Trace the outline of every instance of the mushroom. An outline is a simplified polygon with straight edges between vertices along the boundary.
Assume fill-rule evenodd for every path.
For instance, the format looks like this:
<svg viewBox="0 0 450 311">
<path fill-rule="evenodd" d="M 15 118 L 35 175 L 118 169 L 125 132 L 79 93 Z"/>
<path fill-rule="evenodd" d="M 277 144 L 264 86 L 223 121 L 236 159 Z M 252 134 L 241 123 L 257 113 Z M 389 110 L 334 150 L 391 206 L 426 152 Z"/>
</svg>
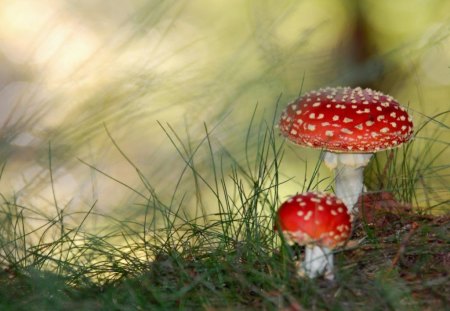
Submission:
<svg viewBox="0 0 450 311">
<path fill-rule="evenodd" d="M 345 244 L 351 233 L 351 225 L 350 216 L 344 203 L 338 198 L 332 194 L 308 192 L 308 193 L 296 195 L 290 198 L 280 206 L 277 212 L 278 228 L 282 233 L 286 241 L 290 244 L 296 243 L 300 245 L 305 245 L 305 258 L 298 271 L 299 276 L 313 278 L 324 274 L 326 279 L 330 280 L 334 279 L 333 265 L 333 255 L 332 250 L 337 247 Z"/>
<path fill-rule="evenodd" d="M 326 150 L 324 158 L 325 165 L 335 171 L 335 194 L 343 200 L 352 216 L 356 215 L 354 208 L 359 196 L 363 190 L 363 171 L 372 156 L 376 152 L 396 147 L 409 140 L 413 133 L 413 123 L 405 108 L 390 96 L 370 89 L 344 87 L 328 88 L 311 91 L 288 105 L 282 113 L 279 128 L 282 134 L 296 144 Z"/>
</svg>

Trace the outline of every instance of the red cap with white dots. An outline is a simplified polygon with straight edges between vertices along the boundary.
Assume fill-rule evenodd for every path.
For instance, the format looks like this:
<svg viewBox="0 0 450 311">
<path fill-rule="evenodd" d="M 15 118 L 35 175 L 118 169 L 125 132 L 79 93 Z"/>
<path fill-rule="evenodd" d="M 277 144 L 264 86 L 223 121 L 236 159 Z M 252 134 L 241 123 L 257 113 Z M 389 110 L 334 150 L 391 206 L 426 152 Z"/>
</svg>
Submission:
<svg viewBox="0 0 450 311">
<path fill-rule="evenodd" d="M 405 108 L 390 96 L 367 88 L 336 87 L 321 89 L 307 93 L 294 102 L 288 105 L 282 114 L 279 127 L 282 134 L 297 144 L 317 148 L 321 148 L 334 152 L 357 153 L 371 153 L 396 147 L 410 139 L 413 133 L 413 123 Z"/>
<path fill-rule="evenodd" d="M 342 201 L 332 194 L 308 192 L 310 193 L 300 194 L 292 197 L 282 204 L 277 212 L 279 228 L 288 242 L 303 245 L 316 245 L 332 249 L 343 244 L 349 238 L 351 231 L 351 223 L 347 208 Z"/>
</svg>

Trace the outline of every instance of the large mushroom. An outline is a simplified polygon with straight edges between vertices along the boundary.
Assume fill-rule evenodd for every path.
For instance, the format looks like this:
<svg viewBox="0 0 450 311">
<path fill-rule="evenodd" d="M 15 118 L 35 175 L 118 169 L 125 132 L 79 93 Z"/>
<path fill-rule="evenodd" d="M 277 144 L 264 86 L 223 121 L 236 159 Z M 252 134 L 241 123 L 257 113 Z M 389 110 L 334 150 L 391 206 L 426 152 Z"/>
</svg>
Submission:
<svg viewBox="0 0 450 311">
<path fill-rule="evenodd" d="M 354 207 L 363 189 L 363 171 L 372 156 L 376 152 L 396 147 L 409 140 L 413 133 L 413 123 L 405 108 L 390 96 L 370 89 L 343 87 L 329 88 L 329 87 L 307 93 L 295 101 L 289 104 L 282 113 L 279 128 L 282 134 L 294 143 L 314 148 L 320 148 L 326 151 L 324 161 L 327 167 L 335 171 L 335 194 L 343 200 L 351 215 L 355 215 Z"/>
<path fill-rule="evenodd" d="M 351 225 L 350 216 L 344 203 L 334 195 L 330 194 L 309 192 L 304 194 L 293 196 L 281 205 L 277 212 L 277 228 L 282 232 L 285 239 L 289 244 L 294 244 L 305 245 L 305 258 L 299 269 L 299 275 L 313 278 L 323 274 L 330 280 L 334 278 L 333 265 L 333 249 L 344 244 L 350 236 L 351 230 Z"/>
</svg>

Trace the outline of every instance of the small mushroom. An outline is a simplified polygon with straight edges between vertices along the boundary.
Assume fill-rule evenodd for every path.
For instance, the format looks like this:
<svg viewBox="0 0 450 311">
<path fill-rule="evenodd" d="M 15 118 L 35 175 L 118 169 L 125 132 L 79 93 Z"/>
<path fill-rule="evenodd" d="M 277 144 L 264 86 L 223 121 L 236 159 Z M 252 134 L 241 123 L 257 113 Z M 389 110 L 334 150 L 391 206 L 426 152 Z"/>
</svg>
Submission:
<svg viewBox="0 0 450 311">
<path fill-rule="evenodd" d="M 325 88 L 307 93 L 295 101 L 289 104 L 282 113 L 279 125 L 280 132 L 291 141 L 299 145 L 326 150 L 324 161 L 326 166 L 335 171 L 335 194 L 343 200 L 351 215 L 356 215 L 357 211 L 353 210 L 359 196 L 363 190 L 363 171 L 372 156 L 376 152 L 397 147 L 411 138 L 413 133 L 413 123 L 405 108 L 390 96 L 367 88 L 335 87 L 337 88 Z"/>
<path fill-rule="evenodd" d="M 290 198 L 280 206 L 277 212 L 278 228 L 282 233 L 286 241 L 290 244 L 296 243 L 300 245 L 305 245 L 305 258 L 298 271 L 300 276 L 305 276 L 312 278 L 324 274 L 326 279 L 332 280 L 334 278 L 333 265 L 333 249 L 344 244 L 350 236 L 351 230 L 351 221 L 346 207 L 342 201 L 332 194 L 308 192 L 308 193 L 296 195 Z"/>
</svg>

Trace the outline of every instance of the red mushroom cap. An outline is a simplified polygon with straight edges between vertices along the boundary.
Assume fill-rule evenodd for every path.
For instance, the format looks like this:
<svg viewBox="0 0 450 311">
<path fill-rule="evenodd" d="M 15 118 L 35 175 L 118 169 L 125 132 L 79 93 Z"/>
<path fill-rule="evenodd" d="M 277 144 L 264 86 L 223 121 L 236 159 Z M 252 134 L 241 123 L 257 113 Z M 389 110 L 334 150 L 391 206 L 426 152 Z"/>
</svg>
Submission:
<svg viewBox="0 0 450 311">
<path fill-rule="evenodd" d="M 279 226 L 285 237 L 289 242 L 296 243 L 300 245 L 315 244 L 321 246 L 325 246 L 331 249 L 341 245 L 349 238 L 351 230 L 351 220 L 346 207 L 342 201 L 332 194 L 326 194 L 309 192 L 309 193 L 293 196 L 281 205 L 277 213 Z"/>
<path fill-rule="evenodd" d="M 390 96 L 367 88 L 366 89 L 345 87 L 321 89 L 307 93 L 294 102 L 288 105 L 282 114 L 279 126 L 281 133 L 292 141 L 300 145 L 305 145 L 316 148 L 322 148 L 335 152 L 358 153 L 370 153 L 386 149 L 394 148 L 410 139 L 413 133 L 413 123 L 405 108 Z"/>
</svg>

